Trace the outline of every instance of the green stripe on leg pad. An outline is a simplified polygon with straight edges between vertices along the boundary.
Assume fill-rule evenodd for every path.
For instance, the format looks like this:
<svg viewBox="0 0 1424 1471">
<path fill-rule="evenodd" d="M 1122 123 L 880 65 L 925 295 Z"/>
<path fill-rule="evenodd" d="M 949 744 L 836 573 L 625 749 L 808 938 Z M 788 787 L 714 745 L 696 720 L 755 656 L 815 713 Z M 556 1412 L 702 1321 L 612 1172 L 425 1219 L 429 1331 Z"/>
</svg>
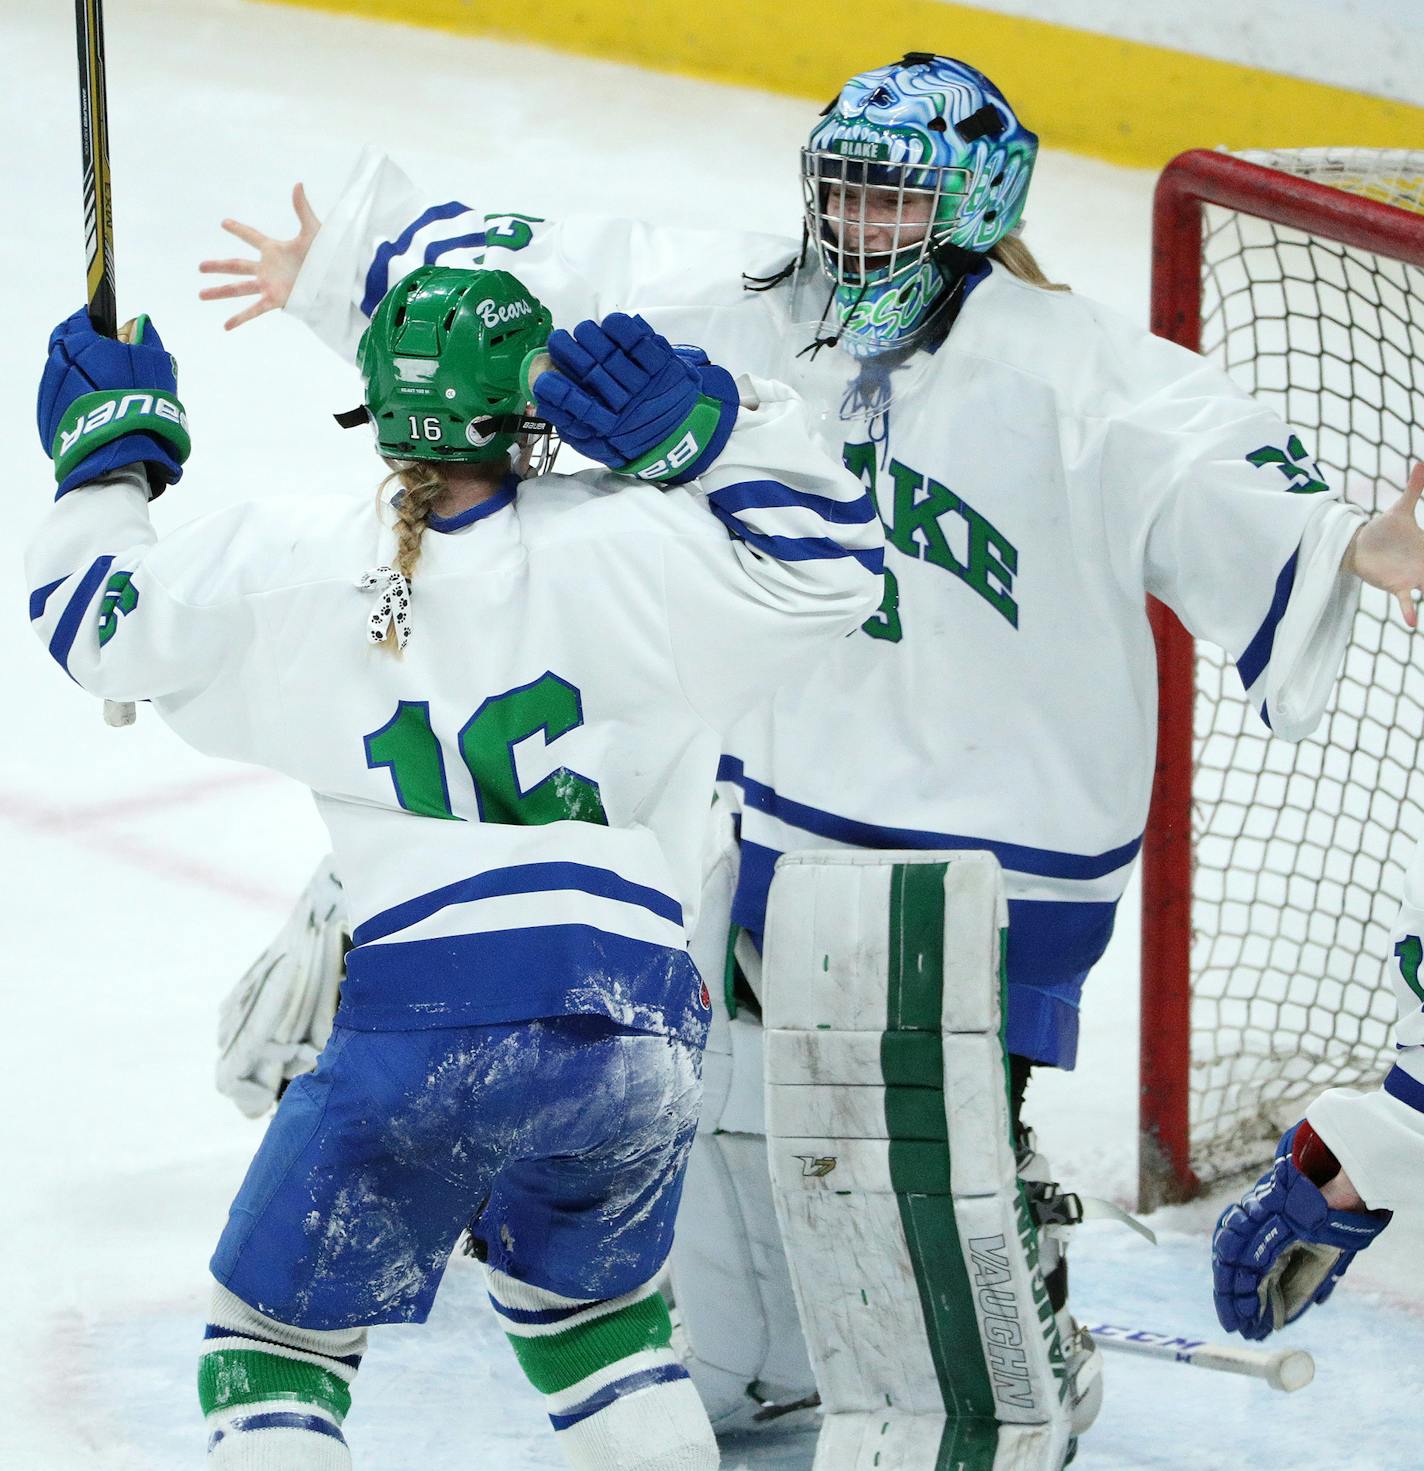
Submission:
<svg viewBox="0 0 1424 1471">
<path fill-rule="evenodd" d="M 970 1286 L 959 1247 L 952 1200 L 947 1196 L 902 1195 L 899 1202 L 902 1222 L 916 1276 L 931 1351 L 947 1414 L 956 1417 L 982 1418 L 997 1424 L 997 1406 L 980 1345 L 979 1328 Z"/>
<path fill-rule="evenodd" d="M 947 1418 L 935 1463 L 935 1471 L 992 1471 L 998 1451 L 999 1426 L 997 1421 L 975 1417 L 955 1418 Z"/>
<path fill-rule="evenodd" d="M 946 863 L 896 865 L 891 879 L 886 1032 L 881 1042 L 890 1171 L 925 1323 L 929 1349 L 947 1417 L 934 1471 L 992 1471 L 998 1447 L 999 1429 L 994 1391 L 983 1356 L 972 1290 L 961 1252 L 950 1183 L 942 1042 Z"/>
<path fill-rule="evenodd" d="M 887 1031 L 881 1034 L 880 1049 L 880 1064 L 884 1083 L 888 1086 L 905 1086 L 942 1089 L 944 1080 L 942 1046 L 939 1034 L 903 1031 Z"/>
<path fill-rule="evenodd" d="M 947 1141 L 948 1135 L 943 1092 L 937 1088 L 891 1086 L 885 1089 L 884 1108 L 888 1136 L 897 1141 Z"/>
<path fill-rule="evenodd" d="M 947 864 L 941 863 L 896 864 L 892 871 L 890 893 L 888 992 L 888 1028 L 940 1031 L 944 941 L 944 883 Z"/>
<path fill-rule="evenodd" d="M 941 1197 L 948 1198 L 950 1191 L 950 1166 L 946 1145 L 942 1142 L 892 1139 L 888 1149 L 891 1187 L 896 1195 Z"/>
</svg>

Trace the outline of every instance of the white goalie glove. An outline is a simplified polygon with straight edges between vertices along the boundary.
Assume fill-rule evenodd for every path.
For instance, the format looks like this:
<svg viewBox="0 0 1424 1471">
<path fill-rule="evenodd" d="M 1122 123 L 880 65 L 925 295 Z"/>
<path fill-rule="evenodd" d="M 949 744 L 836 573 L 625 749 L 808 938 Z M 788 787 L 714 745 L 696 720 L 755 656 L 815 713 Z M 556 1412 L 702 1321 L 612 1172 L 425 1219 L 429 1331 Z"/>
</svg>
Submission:
<svg viewBox="0 0 1424 1471">
<path fill-rule="evenodd" d="M 272 1107 L 287 1082 L 312 1069 L 332 1029 L 349 941 L 342 888 L 329 855 L 320 864 L 273 943 L 256 959 L 222 1003 L 219 1016 L 216 1086 L 248 1116 L 258 1118 Z"/>
</svg>

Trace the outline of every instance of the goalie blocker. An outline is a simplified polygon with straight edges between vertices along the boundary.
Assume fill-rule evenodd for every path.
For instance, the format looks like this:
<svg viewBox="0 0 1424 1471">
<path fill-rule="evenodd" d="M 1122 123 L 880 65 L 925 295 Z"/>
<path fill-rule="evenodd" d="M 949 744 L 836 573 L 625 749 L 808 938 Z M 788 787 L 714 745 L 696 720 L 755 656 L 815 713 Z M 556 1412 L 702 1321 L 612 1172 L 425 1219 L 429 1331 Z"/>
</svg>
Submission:
<svg viewBox="0 0 1424 1471">
<path fill-rule="evenodd" d="M 1059 1471 L 1072 1451 L 1070 1391 L 1059 1329 L 1039 1271 L 1039 1235 L 1016 1165 L 1003 1040 L 1003 946 L 1007 916 L 998 864 L 989 854 L 830 851 L 788 854 L 779 860 L 771 887 L 763 969 L 768 1129 L 773 1190 L 798 1304 L 825 1413 L 813 1471 L 928 1471 L 950 1465 L 970 1471 Z"/>
</svg>

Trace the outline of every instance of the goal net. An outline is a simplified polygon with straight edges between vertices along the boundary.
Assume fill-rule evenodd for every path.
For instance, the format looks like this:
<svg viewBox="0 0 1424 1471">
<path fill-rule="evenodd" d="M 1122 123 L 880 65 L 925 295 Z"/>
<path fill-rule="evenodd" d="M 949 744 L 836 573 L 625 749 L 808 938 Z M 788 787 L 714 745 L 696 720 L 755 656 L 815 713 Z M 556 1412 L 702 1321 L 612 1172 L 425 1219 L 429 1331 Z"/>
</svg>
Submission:
<svg viewBox="0 0 1424 1471">
<path fill-rule="evenodd" d="M 1165 609 L 1155 608 L 1162 686 L 1162 747 L 1144 863 L 1142 1196 L 1145 1204 L 1183 1198 L 1198 1188 L 1262 1164 L 1278 1136 L 1325 1085 L 1374 1085 L 1388 1067 L 1395 1002 L 1381 973 L 1407 858 L 1424 829 L 1424 657 L 1388 596 L 1365 588 L 1338 688 L 1318 733 L 1296 745 L 1272 739 L 1250 707 L 1229 659 L 1206 645 L 1197 648 Z M 1154 329 L 1202 351 L 1281 415 L 1301 436 L 1289 449 L 1359 506 L 1380 510 L 1402 489 L 1410 461 L 1424 457 L 1424 151 L 1313 149 L 1250 154 L 1190 153 L 1172 163 L 1159 186 L 1154 241 Z"/>
</svg>

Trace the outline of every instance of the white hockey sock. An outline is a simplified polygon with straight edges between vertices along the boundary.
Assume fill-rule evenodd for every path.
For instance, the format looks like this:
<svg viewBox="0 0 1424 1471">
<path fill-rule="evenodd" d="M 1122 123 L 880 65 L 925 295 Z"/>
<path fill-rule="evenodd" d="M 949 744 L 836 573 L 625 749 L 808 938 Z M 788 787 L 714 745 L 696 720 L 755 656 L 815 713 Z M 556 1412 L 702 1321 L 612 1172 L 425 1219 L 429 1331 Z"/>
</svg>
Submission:
<svg viewBox="0 0 1424 1471">
<path fill-rule="evenodd" d="M 199 1394 L 209 1433 L 207 1471 L 351 1471 L 351 1459 L 340 1427 L 350 1404 L 349 1388 L 365 1347 L 365 1329 L 324 1332 L 293 1327 L 260 1314 L 216 1282 L 199 1370 Z"/>
<path fill-rule="evenodd" d="M 527 1378 L 545 1397 L 551 1422 L 573 1471 L 715 1471 L 720 1460 L 708 1416 L 687 1374 L 669 1347 L 670 1325 L 665 1301 L 652 1283 L 616 1298 L 596 1302 L 566 1298 L 489 1270 L 489 1294 Z"/>
</svg>

